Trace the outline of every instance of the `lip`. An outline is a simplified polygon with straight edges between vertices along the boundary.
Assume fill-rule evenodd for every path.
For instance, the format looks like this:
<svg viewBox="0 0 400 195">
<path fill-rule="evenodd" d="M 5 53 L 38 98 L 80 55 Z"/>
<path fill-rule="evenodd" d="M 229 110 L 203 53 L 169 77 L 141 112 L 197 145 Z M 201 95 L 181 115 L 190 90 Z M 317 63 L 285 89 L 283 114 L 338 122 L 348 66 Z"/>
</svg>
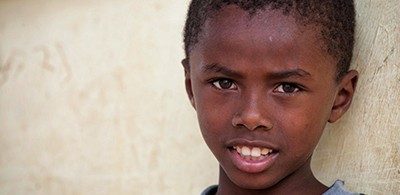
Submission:
<svg viewBox="0 0 400 195">
<path fill-rule="evenodd" d="M 252 140 L 241 138 L 235 138 L 237 139 L 232 139 L 228 141 L 227 141 L 225 145 L 228 147 L 239 146 L 244 146 L 257 147 L 268 148 L 273 150 L 274 151 L 278 151 L 276 146 L 268 142 L 260 140 Z"/>
<path fill-rule="evenodd" d="M 278 150 L 271 144 L 267 142 L 258 140 L 236 139 L 234 139 L 227 142 L 227 151 L 228 149 L 229 156 L 234 166 L 238 169 L 244 172 L 252 174 L 258 173 L 262 172 L 266 170 L 274 164 L 275 160 L 279 154 Z M 255 147 L 268 148 L 273 150 L 273 153 L 270 154 L 263 159 L 261 160 L 249 160 L 242 157 L 237 151 L 233 149 L 233 146 L 246 146 Z"/>
</svg>

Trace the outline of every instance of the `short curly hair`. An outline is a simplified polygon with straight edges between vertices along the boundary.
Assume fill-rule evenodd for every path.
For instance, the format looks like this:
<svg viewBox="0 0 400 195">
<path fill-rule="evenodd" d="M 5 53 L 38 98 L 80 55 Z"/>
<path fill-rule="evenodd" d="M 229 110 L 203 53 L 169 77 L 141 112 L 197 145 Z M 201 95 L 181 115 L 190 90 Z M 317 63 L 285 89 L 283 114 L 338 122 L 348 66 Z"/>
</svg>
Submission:
<svg viewBox="0 0 400 195">
<path fill-rule="evenodd" d="M 207 19 L 223 8 L 229 5 L 235 5 L 246 11 L 251 15 L 261 10 L 281 10 L 283 14 L 291 16 L 304 25 L 310 24 L 317 25 L 321 30 L 321 37 L 324 42 L 324 49 L 333 57 L 337 60 L 337 80 L 340 80 L 348 70 L 351 62 L 354 44 L 355 18 L 355 9 L 353 0 L 192 0 L 190 4 L 184 29 L 184 48 L 187 59 L 191 50 L 199 41 L 199 36 L 202 31 L 203 26 Z"/>
</svg>

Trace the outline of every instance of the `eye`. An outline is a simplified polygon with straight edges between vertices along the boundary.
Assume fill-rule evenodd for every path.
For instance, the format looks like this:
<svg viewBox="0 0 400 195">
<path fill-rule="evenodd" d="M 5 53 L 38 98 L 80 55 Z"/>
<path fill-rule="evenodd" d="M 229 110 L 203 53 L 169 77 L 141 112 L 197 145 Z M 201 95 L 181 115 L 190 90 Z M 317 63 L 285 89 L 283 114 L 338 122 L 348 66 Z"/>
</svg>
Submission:
<svg viewBox="0 0 400 195">
<path fill-rule="evenodd" d="M 237 87 L 232 80 L 228 79 L 219 79 L 215 80 L 211 82 L 213 86 L 217 88 L 217 89 L 228 90 L 233 90 L 237 89 Z"/>
<path fill-rule="evenodd" d="M 279 93 L 292 94 L 300 91 L 301 89 L 297 84 L 293 83 L 282 83 L 273 91 L 275 91 Z"/>
</svg>

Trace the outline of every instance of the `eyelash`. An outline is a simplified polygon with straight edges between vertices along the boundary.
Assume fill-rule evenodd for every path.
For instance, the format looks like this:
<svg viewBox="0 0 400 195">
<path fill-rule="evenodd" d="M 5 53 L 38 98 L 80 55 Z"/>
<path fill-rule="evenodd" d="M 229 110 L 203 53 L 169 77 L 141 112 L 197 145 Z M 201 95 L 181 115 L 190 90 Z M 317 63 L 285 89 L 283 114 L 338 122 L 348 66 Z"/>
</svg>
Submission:
<svg viewBox="0 0 400 195">
<path fill-rule="evenodd" d="M 222 78 L 215 78 L 217 79 L 213 79 L 208 82 L 211 84 L 211 85 L 219 90 L 236 90 L 237 88 L 237 87 L 234 81 L 230 79 Z M 222 81 L 227 81 L 229 86 L 228 87 L 224 87 L 220 85 L 223 83 L 221 83 Z"/>
<path fill-rule="evenodd" d="M 304 90 L 302 87 L 295 83 L 285 82 L 281 83 L 280 82 L 278 86 L 277 84 L 277 87 L 272 91 L 286 95 L 292 95 L 296 93 L 298 93 Z M 291 92 L 285 92 L 284 85 L 286 85 L 293 88 L 295 89 Z"/>
<path fill-rule="evenodd" d="M 281 82 L 283 83 L 279 83 L 274 89 L 273 92 L 279 93 L 285 95 L 292 95 L 300 92 L 304 90 L 301 86 L 295 83 L 285 82 Z M 209 82 L 211 85 L 219 90 L 236 90 L 237 88 L 237 87 L 234 81 L 230 79 L 222 78 L 217 78 L 215 79 L 211 79 Z M 292 92 L 285 92 L 285 88 L 283 87 L 290 87 L 294 88 Z M 220 85 L 224 83 L 220 83 L 223 81 L 227 81 L 229 86 L 228 87 L 224 87 Z"/>
</svg>

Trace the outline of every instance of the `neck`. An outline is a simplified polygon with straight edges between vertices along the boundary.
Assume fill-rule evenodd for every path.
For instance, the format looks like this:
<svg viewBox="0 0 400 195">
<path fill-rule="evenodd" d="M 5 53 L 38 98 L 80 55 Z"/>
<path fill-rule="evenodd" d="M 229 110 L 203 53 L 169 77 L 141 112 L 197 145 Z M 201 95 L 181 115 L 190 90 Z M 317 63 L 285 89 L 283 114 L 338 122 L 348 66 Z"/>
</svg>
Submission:
<svg viewBox="0 0 400 195">
<path fill-rule="evenodd" d="M 321 194 L 329 189 L 317 180 L 314 176 L 311 170 L 310 165 L 311 158 L 307 161 L 306 165 L 300 168 L 290 175 L 287 176 L 281 180 L 275 185 L 268 188 L 260 189 L 245 189 L 240 187 L 231 181 L 222 168 L 220 167 L 219 185 L 217 195 L 226 195 L 230 194 L 241 195 L 258 195 L 281 194 Z"/>
</svg>

